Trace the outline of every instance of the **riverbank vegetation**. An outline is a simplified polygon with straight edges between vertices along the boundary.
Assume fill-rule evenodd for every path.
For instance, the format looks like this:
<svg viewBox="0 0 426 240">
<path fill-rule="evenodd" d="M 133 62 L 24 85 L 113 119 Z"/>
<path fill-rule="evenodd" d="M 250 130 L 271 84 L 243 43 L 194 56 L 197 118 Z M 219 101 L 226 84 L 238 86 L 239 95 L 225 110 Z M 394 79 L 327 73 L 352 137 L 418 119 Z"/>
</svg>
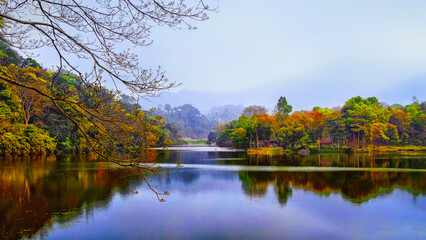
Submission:
<svg viewBox="0 0 426 240">
<path fill-rule="evenodd" d="M 357 96 L 346 101 L 343 107 L 327 108 L 314 107 L 311 111 L 296 111 L 291 113 L 293 107 L 288 104 L 285 97 L 281 97 L 278 102 L 274 114 L 268 114 L 265 108 L 258 106 L 251 106 L 245 109 L 242 116 L 237 120 L 218 126 L 215 132 L 210 133 L 209 141 L 214 142 L 219 146 L 255 149 L 265 148 L 261 152 L 271 152 L 264 147 L 276 147 L 293 150 L 308 148 L 318 152 L 324 149 L 323 151 L 370 151 L 377 150 L 381 151 L 424 150 L 426 145 L 426 102 L 419 102 L 415 96 L 411 104 L 404 106 L 397 104 L 390 106 L 374 97 L 364 98 Z M 259 152 L 254 150 L 250 152 Z"/>
<path fill-rule="evenodd" d="M 130 149 L 141 143 L 136 136 L 139 135 L 140 139 L 146 139 L 146 146 L 171 144 L 179 139 L 178 131 L 175 126 L 165 123 L 158 117 L 151 116 L 149 112 L 143 111 L 133 98 L 124 94 L 119 94 L 100 86 L 97 91 L 85 88 L 79 78 L 67 72 L 58 73 L 47 71 L 41 68 L 39 63 L 30 58 L 25 59 L 3 42 L 0 42 L 0 53 L 1 71 L 3 75 L 15 78 L 18 84 L 29 85 L 32 89 L 0 80 L 0 154 L 12 154 L 23 155 L 27 154 L 78 153 L 91 151 L 94 147 L 101 152 L 109 149 L 99 149 L 101 145 L 108 146 L 113 139 L 109 133 L 114 133 L 115 140 L 120 139 L 120 144 L 128 142 Z M 64 99 L 60 102 L 53 102 L 48 96 Z M 96 139 L 96 146 L 92 146 L 87 142 Z M 124 131 L 129 135 L 124 135 L 120 130 Z M 130 141 L 122 141 L 127 137 Z M 38 94 L 38 90 L 43 94 Z M 124 147 L 119 147 L 122 151 Z"/>
<path fill-rule="evenodd" d="M 205 145 L 207 142 L 207 140 L 199 139 L 197 140 L 188 140 L 187 143 L 189 145 Z"/>
</svg>

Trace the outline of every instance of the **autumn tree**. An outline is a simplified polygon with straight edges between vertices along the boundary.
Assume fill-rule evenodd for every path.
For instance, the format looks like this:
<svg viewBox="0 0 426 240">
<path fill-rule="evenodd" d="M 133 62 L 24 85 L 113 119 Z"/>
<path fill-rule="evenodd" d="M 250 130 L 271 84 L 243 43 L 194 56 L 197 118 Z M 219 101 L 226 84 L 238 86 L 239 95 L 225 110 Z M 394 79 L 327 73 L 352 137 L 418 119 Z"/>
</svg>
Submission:
<svg viewBox="0 0 426 240">
<path fill-rule="evenodd" d="M 18 86 L 14 86 L 14 90 L 18 97 L 19 97 L 21 106 L 24 114 L 24 120 L 25 126 L 27 126 L 31 118 L 42 113 L 45 107 L 49 104 L 48 99 L 44 96 L 30 89 L 23 87 Z M 24 68 L 20 68 L 14 65 L 12 65 L 7 68 L 1 68 L 5 71 L 14 72 L 10 74 L 16 75 L 19 78 L 20 82 L 30 85 L 38 89 L 44 93 L 47 93 L 47 79 L 51 78 L 48 73 L 37 68 L 31 67 Z"/>
<path fill-rule="evenodd" d="M 235 125 L 235 129 L 236 133 L 232 135 L 232 139 L 238 143 L 238 145 L 244 147 L 244 146 L 248 146 L 251 148 L 255 146 L 253 142 L 256 140 L 256 132 L 258 124 L 257 118 L 250 116 L 242 115 L 238 120 Z M 246 143 L 243 143 L 245 139 Z"/>
<path fill-rule="evenodd" d="M 314 107 L 314 108 L 310 114 L 309 113 L 311 120 L 311 130 L 313 134 L 312 140 L 318 144 L 318 148 L 320 148 L 320 140 L 323 136 L 325 126 L 325 122 L 327 115 L 330 111 L 329 109 L 322 109 L 319 107 Z"/>
</svg>

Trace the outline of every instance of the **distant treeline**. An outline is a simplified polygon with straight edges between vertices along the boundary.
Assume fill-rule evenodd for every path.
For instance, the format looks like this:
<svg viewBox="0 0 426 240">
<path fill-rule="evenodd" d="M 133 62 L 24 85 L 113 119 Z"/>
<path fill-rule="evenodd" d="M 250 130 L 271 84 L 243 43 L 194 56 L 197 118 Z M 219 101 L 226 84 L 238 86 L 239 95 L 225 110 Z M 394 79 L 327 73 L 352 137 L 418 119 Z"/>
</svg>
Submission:
<svg viewBox="0 0 426 240">
<path fill-rule="evenodd" d="M 397 104 L 390 106 L 384 103 L 380 103 L 376 97 L 363 98 L 358 96 L 350 99 L 341 108 L 337 107 L 332 109 L 315 107 L 310 111 L 296 111 L 292 113 L 292 108 L 284 97 L 280 98 L 275 110 L 275 114 L 270 115 L 264 107 L 258 106 L 251 106 L 243 110 L 243 114 L 239 119 L 218 126 L 216 131 L 211 132 L 208 138 L 209 142 L 216 142 L 218 146 L 223 146 L 243 148 L 256 148 L 268 146 L 295 147 L 299 148 L 318 147 L 345 147 L 362 148 L 374 145 L 415 145 L 422 146 L 426 145 L 426 102 L 420 102 L 414 96 L 411 104 L 404 106 Z"/>
</svg>

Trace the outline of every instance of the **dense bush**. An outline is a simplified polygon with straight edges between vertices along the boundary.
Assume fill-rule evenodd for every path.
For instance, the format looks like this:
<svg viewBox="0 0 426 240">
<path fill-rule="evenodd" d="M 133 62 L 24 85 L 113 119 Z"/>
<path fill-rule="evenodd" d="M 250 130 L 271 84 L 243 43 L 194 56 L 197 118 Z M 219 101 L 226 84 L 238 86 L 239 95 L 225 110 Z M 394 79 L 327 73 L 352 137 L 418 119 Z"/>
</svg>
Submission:
<svg viewBox="0 0 426 240">
<path fill-rule="evenodd" d="M 17 154 L 21 155 L 28 154 L 48 154 L 53 153 L 56 148 L 56 144 L 55 139 L 49 136 L 49 133 L 31 124 L 26 127 L 24 124 L 7 124 L 0 129 L 0 154 Z"/>
</svg>

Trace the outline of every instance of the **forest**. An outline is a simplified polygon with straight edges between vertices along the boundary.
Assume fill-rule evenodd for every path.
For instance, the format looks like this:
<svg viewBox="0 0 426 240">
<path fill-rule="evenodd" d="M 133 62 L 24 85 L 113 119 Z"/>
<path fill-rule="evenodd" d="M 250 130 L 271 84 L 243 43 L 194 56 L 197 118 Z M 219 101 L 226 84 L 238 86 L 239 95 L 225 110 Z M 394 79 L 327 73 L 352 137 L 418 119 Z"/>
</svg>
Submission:
<svg viewBox="0 0 426 240">
<path fill-rule="evenodd" d="M 218 126 L 215 131 L 209 133 L 209 142 L 216 142 L 218 146 L 222 146 L 242 148 L 257 148 L 275 146 L 286 148 L 310 148 L 321 149 L 322 147 L 333 148 L 347 147 L 352 148 L 364 148 L 374 146 L 394 146 L 407 145 L 426 146 L 426 102 L 421 102 L 414 96 L 411 104 L 404 106 L 397 104 L 390 106 L 380 101 L 375 97 L 364 98 L 357 96 L 346 101 L 343 107 L 327 108 L 314 107 L 311 111 L 293 111 L 284 96 L 279 99 L 273 114 L 268 114 L 264 107 L 255 105 L 245 108 L 239 119 Z"/>
<path fill-rule="evenodd" d="M 64 71 L 59 74 L 45 70 L 33 59 L 29 58 L 25 59 L 3 42 L 0 42 L 0 60 L 2 73 L 18 76 L 19 83 L 35 88 L 31 89 L 4 81 L 0 81 L 0 154 L 41 154 L 62 153 L 81 153 L 91 151 L 91 148 L 86 137 L 79 127 L 85 129 L 90 137 L 100 137 L 102 131 L 93 120 L 100 117 L 95 115 L 99 110 L 91 112 L 91 117 L 86 117 L 82 113 L 84 107 L 92 107 L 97 109 L 104 108 L 106 112 L 116 119 L 122 118 L 128 120 L 133 119 L 128 117 L 136 117 L 138 113 L 143 115 L 144 126 L 149 133 L 149 145 L 156 145 L 172 144 L 174 140 L 178 142 L 178 133 L 175 127 L 166 124 L 158 117 L 152 117 L 148 111 L 141 111 L 139 106 L 132 97 L 124 94 L 118 95 L 103 87 L 98 87 L 103 101 L 96 101 L 94 91 L 85 89 L 77 77 L 70 73 Z M 56 107 L 54 102 L 44 96 L 49 94 L 62 97 L 67 100 L 80 104 L 78 108 L 70 104 L 59 103 L 61 108 Z M 138 129 L 133 129 L 130 121 L 123 122 L 124 128 L 132 130 L 129 134 L 135 133 Z M 73 123 L 72 119 L 78 119 L 78 124 Z M 117 123 L 110 122 L 117 127 Z M 51 88 L 53 83 L 56 88 Z M 72 118 L 66 116 L 70 114 Z"/>
</svg>

